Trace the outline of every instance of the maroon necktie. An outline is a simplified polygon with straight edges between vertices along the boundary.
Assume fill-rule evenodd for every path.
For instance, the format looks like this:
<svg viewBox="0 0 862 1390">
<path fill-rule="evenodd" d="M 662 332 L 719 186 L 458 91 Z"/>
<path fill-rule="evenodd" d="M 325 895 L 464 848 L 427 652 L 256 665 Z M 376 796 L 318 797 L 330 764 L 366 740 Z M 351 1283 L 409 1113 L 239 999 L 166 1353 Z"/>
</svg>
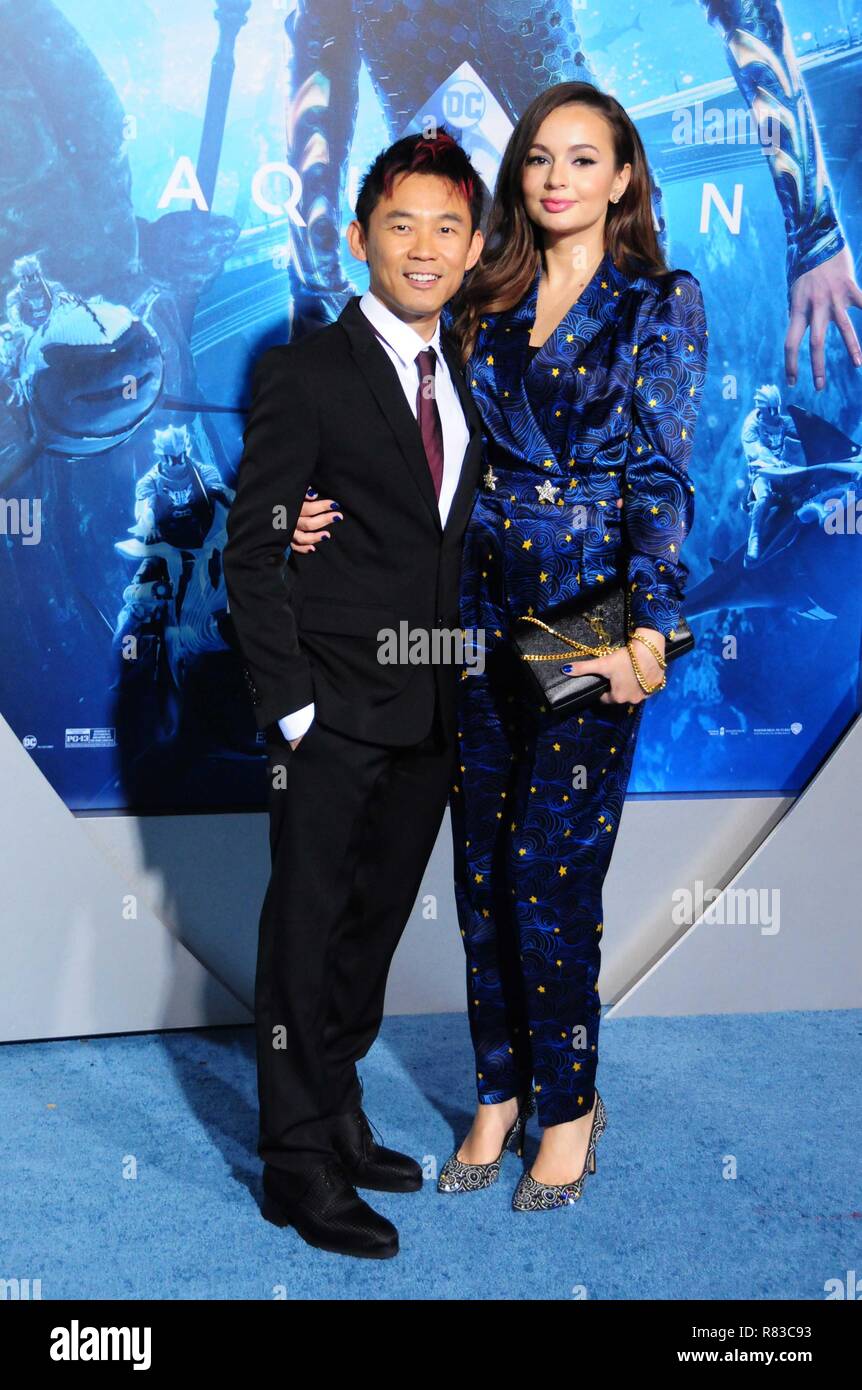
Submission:
<svg viewBox="0 0 862 1390">
<path fill-rule="evenodd" d="M 433 347 L 418 352 L 416 360 L 419 377 L 417 400 L 417 415 L 427 459 L 434 484 L 436 496 L 439 502 L 443 476 L 444 454 L 442 424 L 436 400 L 436 378 L 435 373 L 436 353 Z"/>
</svg>

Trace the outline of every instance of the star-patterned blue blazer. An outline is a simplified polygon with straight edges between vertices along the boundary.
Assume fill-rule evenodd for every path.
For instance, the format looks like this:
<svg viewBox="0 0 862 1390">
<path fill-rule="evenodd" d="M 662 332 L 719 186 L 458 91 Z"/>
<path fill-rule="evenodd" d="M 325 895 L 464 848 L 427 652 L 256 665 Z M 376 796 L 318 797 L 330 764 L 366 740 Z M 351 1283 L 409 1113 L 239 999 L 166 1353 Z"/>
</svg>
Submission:
<svg viewBox="0 0 862 1390">
<path fill-rule="evenodd" d="M 693 521 L 695 485 L 688 473 L 707 362 L 707 330 L 700 284 L 688 271 L 676 270 L 657 280 L 622 273 L 607 254 L 586 289 L 532 359 L 527 345 L 535 318 L 541 266 L 527 294 L 511 310 L 484 316 L 466 372 L 485 425 L 484 479 L 470 525 L 474 536 L 485 525 L 505 544 L 496 587 L 492 580 L 487 596 L 499 603 L 501 620 L 551 607 L 621 576 L 628 580 L 631 626 L 648 626 L 670 636 L 679 619 L 688 569 L 680 553 Z M 462 590 L 462 626 L 482 626 L 488 616 L 468 575 Z"/>
</svg>

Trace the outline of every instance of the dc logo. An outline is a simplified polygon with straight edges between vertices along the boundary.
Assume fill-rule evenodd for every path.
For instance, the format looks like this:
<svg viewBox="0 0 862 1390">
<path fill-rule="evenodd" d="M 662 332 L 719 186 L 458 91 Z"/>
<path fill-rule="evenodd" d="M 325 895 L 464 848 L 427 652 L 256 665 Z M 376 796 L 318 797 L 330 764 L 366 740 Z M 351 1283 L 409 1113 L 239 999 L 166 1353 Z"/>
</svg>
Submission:
<svg viewBox="0 0 862 1390">
<path fill-rule="evenodd" d="M 443 97 L 443 115 L 446 122 L 459 129 L 463 129 L 477 124 L 483 117 L 485 110 L 485 94 L 475 83 L 466 80 L 460 80 L 450 84 Z"/>
<path fill-rule="evenodd" d="M 31 749 L 37 747 L 37 738 L 33 735 L 25 735 L 22 740 L 23 747 L 26 749 Z"/>
</svg>

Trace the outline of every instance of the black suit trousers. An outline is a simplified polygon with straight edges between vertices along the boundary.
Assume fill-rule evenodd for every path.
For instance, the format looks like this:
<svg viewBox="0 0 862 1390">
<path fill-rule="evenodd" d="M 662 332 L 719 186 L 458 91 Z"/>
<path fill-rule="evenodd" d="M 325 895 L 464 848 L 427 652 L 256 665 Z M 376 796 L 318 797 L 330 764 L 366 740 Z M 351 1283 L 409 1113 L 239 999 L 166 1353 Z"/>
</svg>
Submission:
<svg viewBox="0 0 862 1390">
<path fill-rule="evenodd" d="M 260 1130 L 258 1153 L 265 1162 L 300 1177 L 333 1152 L 329 1134 L 335 1116 L 357 1109 L 361 1099 L 355 1064 L 367 1054 L 380 1029 L 389 966 L 418 894 L 424 872 L 440 828 L 455 767 L 456 741 L 449 719 L 442 717 L 437 697 L 432 728 L 421 742 L 399 748 L 355 740 L 315 720 L 294 751 L 275 725 L 268 728 L 268 752 L 271 876 L 261 913 L 255 994 Z"/>
</svg>

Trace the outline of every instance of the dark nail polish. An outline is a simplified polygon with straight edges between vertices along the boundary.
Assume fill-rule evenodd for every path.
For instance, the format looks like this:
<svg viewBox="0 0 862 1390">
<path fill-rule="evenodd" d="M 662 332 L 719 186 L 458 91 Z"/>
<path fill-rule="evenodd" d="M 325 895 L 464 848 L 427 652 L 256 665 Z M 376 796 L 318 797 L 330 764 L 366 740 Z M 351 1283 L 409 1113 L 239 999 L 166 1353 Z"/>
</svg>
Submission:
<svg viewBox="0 0 862 1390">
<path fill-rule="evenodd" d="M 339 510 L 339 504 L 335 501 L 331 502 L 331 510 Z"/>
<path fill-rule="evenodd" d="M 317 497 L 317 492 L 310 488 L 307 491 L 306 496 L 312 499 Z"/>
</svg>

